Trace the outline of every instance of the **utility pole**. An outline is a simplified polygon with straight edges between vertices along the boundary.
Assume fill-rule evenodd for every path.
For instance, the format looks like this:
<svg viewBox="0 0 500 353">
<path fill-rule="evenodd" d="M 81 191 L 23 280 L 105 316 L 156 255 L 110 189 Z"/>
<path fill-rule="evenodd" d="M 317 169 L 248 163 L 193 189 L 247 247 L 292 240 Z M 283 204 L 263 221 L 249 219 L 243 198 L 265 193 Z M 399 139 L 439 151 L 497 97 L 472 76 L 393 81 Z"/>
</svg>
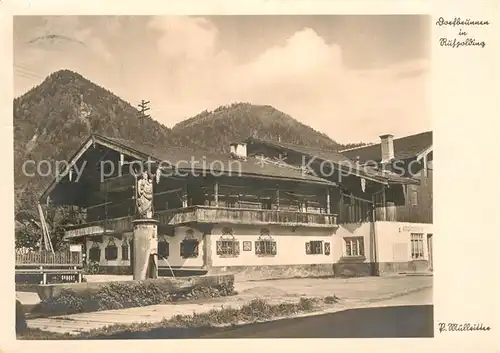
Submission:
<svg viewBox="0 0 500 353">
<path fill-rule="evenodd" d="M 142 103 L 138 104 L 139 110 L 140 115 L 138 116 L 141 118 L 148 118 L 151 116 L 148 114 L 144 114 L 151 109 L 150 108 L 148 105 L 150 104 L 150 101 L 141 100 L 141 102 Z"/>
</svg>

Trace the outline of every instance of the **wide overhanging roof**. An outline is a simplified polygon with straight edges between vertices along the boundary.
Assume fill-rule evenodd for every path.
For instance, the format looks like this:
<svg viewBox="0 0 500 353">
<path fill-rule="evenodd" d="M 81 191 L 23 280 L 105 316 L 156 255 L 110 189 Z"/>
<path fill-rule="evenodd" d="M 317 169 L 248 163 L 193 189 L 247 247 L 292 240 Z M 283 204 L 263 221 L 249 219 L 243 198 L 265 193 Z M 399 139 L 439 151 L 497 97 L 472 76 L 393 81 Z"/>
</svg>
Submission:
<svg viewBox="0 0 500 353">
<path fill-rule="evenodd" d="M 395 184 L 410 184 L 419 185 L 420 183 L 419 179 L 399 176 L 393 173 L 378 170 L 369 166 L 357 165 L 355 161 L 351 159 L 339 152 L 332 150 L 315 148 L 292 144 L 250 137 L 244 142 L 249 143 L 254 142 L 266 145 L 287 151 L 292 151 L 318 160 L 319 161 L 327 161 L 335 165 L 340 169 L 345 171 L 352 175 L 386 185 Z"/>
<path fill-rule="evenodd" d="M 228 154 L 200 151 L 168 146 L 159 146 L 131 141 L 95 134 L 88 137 L 78 150 L 68 162 L 68 166 L 58 178 L 54 179 L 41 196 L 39 200 L 46 200 L 57 185 L 59 181 L 64 179 L 69 173 L 70 169 L 80 160 L 89 149 L 97 144 L 139 160 L 146 161 L 151 161 L 164 168 L 174 169 L 186 172 L 193 170 L 197 172 L 203 171 L 207 173 L 212 172 L 218 176 L 227 176 L 272 179 L 330 186 L 337 186 L 337 184 L 326 179 L 311 175 L 291 166 L 281 165 L 253 157 L 248 157 L 244 159 L 234 159 Z M 234 170 L 236 163 L 238 170 Z"/>
</svg>

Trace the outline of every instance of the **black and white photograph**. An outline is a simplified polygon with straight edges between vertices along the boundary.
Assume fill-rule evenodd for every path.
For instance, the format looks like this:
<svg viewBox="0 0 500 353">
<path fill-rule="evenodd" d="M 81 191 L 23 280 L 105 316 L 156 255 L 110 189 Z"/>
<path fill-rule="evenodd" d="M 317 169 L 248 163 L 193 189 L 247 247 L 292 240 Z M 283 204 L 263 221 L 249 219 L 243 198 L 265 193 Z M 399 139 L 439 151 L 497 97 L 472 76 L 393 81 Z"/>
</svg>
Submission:
<svg viewBox="0 0 500 353">
<path fill-rule="evenodd" d="M 26 331 L 19 338 L 237 338 L 428 337 L 433 335 L 432 299 L 433 243 L 432 193 L 433 147 L 426 96 L 429 77 L 430 17 L 426 16 L 336 16 L 79 16 L 15 17 L 14 22 L 14 101 L 16 213 L 16 302 L 25 312 Z"/>
<path fill-rule="evenodd" d="M 15 268 L 15 330 L 16 341 L 123 340 L 420 338 L 430 340 L 457 331 L 474 331 L 468 336 L 486 334 L 494 323 L 471 317 L 463 321 L 436 317 L 435 275 L 442 261 L 450 261 L 451 251 L 435 243 L 450 242 L 452 235 L 434 224 L 440 220 L 434 206 L 434 172 L 433 47 L 440 46 L 435 30 L 468 31 L 429 14 L 199 14 L 150 15 L 21 15 L 12 15 L 13 143 L 13 239 L 11 244 Z M 456 199 L 461 207 L 481 207 L 473 195 Z M 450 163 L 439 159 L 437 174 L 451 176 Z M 481 267 L 456 255 L 457 276 L 463 267 Z M 487 45 L 464 48 L 441 48 L 445 51 L 482 51 Z M 470 220 L 456 219 L 471 238 Z M 438 154 L 447 152 L 452 146 L 437 145 Z"/>
</svg>

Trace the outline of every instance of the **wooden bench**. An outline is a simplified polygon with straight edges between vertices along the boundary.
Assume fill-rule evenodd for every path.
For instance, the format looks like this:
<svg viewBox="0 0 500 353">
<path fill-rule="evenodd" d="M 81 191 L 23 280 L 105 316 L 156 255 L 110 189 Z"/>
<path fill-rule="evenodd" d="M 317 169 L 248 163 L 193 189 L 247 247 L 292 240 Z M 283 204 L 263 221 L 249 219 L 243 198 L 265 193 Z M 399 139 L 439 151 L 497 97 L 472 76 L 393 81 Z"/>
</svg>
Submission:
<svg viewBox="0 0 500 353">
<path fill-rule="evenodd" d="M 41 275 L 42 279 L 41 284 L 48 284 L 47 277 L 48 275 L 69 276 L 75 276 L 75 282 L 80 283 L 82 282 L 83 268 L 78 268 L 77 266 L 73 266 L 73 268 L 49 268 L 41 266 L 37 268 L 16 268 L 15 273 L 17 275 Z"/>
<path fill-rule="evenodd" d="M 17 284 L 18 282 L 18 277 L 23 277 L 19 281 L 24 283 L 29 282 L 33 284 L 36 282 L 43 284 L 47 284 L 55 278 L 58 283 L 60 278 L 65 282 L 82 282 L 83 272 L 82 252 L 63 251 L 54 253 L 48 252 L 36 252 L 32 251 L 27 253 L 16 253 L 16 260 L 15 271 Z M 41 277 L 39 280 L 37 277 Z"/>
</svg>

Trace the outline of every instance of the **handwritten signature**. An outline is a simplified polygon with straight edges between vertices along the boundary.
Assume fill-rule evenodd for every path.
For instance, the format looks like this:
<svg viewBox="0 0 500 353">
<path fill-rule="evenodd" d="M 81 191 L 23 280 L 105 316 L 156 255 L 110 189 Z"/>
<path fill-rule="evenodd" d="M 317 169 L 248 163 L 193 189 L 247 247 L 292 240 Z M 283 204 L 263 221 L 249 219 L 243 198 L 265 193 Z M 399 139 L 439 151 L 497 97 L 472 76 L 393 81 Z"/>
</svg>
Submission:
<svg viewBox="0 0 500 353">
<path fill-rule="evenodd" d="M 481 323 L 477 323 L 473 324 L 469 323 L 438 323 L 438 329 L 440 333 L 449 331 L 451 332 L 456 331 L 454 332 L 475 331 L 490 331 L 491 329 L 490 327 L 485 325 Z"/>
</svg>

